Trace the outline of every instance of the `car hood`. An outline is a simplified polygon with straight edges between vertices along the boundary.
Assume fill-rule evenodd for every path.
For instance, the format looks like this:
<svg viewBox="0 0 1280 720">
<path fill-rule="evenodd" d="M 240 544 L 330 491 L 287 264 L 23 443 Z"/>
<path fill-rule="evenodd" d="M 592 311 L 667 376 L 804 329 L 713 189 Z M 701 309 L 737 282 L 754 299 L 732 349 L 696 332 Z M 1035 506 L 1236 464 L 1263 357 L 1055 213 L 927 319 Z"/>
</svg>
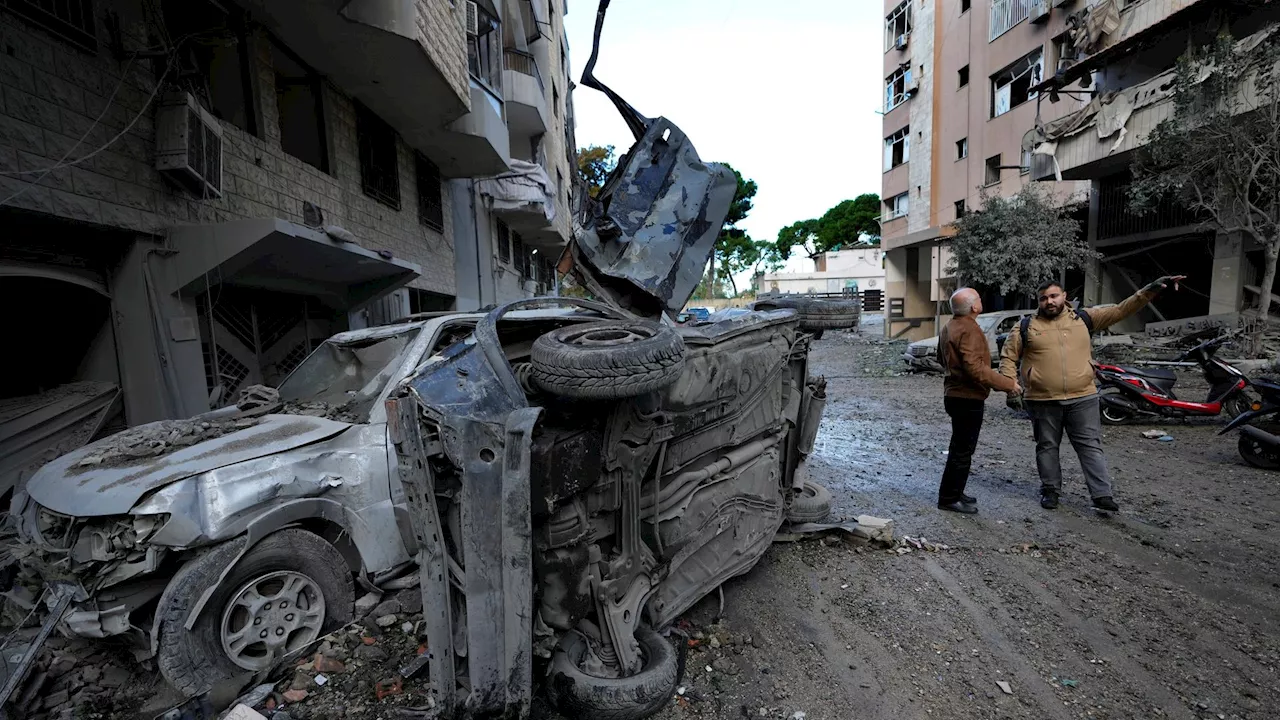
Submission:
<svg viewBox="0 0 1280 720">
<path fill-rule="evenodd" d="M 298 415 L 265 415 L 230 427 L 228 432 L 158 456 L 138 458 L 117 458 L 94 464 L 109 449 L 132 437 L 149 434 L 153 438 L 159 429 L 181 432 L 202 421 L 198 418 L 181 421 L 167 421 L 140 426 L 104 439 L 61 457 L 44 466 L 28 480 L 26 492 L 33 500 L 49 510 L 71 516 L 94 516 L 126 513 L 147 493 L 183 479 L 222 467 L 282 452 L 335 436 L 352 425 L 322 418 Z"/>
<path fill-rule="evenodd" d="M 623 155 L 595 198 L 587 197 L 577 219 L 571 251 L 575 275 L 596 298 L 632 314 L 655 319 L 664 313 L 673 317 L 683 309 L 700 282 L 737 189 L 737 179 L 729 167 L 701 161 L 690 140 L 666 118 L 651 119 L 642 115 L 593 76 L 607 1 L 598 10 L 592 54 L 583 72 L 582 83 L 608 95 L 633 133 L 635 144 Z"/>
</svg>

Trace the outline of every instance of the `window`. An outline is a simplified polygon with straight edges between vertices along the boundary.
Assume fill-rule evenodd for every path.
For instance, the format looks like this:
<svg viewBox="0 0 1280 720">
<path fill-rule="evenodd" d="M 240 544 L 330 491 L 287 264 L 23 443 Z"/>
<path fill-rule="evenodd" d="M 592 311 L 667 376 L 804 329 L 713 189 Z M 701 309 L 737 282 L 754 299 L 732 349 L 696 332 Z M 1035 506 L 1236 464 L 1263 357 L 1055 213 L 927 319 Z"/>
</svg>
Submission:
<svg viewBox="0 0 1280 720">
<path fill-rule="evenodd" d="M 1031 4 L 1036 0 L 992 0 L 990 12 L 990 31 L 989 40 L 993 41 L 1021 22 L 1027 19 Z"/>
<path fill-rule="evenodd" d="M 960 8 L 961 14 L 968 12 L 971 8 L 971 0 L 961 0 Z"/>
<path fill-rule="evenodd" d="M 400 195 L 397 150 L 395 133 L 388 124 L 358 101 L 355 105 L 356 113 L 356 126 L 363 193 L 394 209 L 400 210 Z"/>
<path fill-rule="evenodd" d="M 565 194 L 564 183 L 564 175 L 561 169 L 557 167 L 556 171 L 557 181 L 557 198 L 563 198 L 567 203 L 567 195 Z"/>
<path fill-rule="evenodd" d="M 985 172 L 984 185 L 989 186 L 1001 183 L 1001 155 L 998 154 L 987 159 L 985 163 Z"/>
<path fill-rule="evenodd" d="M 970 67 L 967 65 L 959 69 L 958 74 L 958 87 L 962 88 L 968 85 L 970 80 Z"/>
<path fill-rule="evenodd" d="M 892 75 L 886 79 L 885 108 L 886 113 L 903 103 L 907 98 L 908 89 L 912 84 L 912 74 L 909 65 L 900 68 Z"/>
<path fill-rule="evenodd" d="M 553 82 L 553 111 L 556 118 L 559 119 L 560 115 L 560 95 L 557 87 Z"/>
<path fill-rule="evenodd" d="M 502 34 L 499 30 L 500 22 L 479 3 L 470 3 L 467 8 L 475 8 L 477 15 L 477 34 L 467 33 L 468 69 L 471 75 L 485 84 L 491 89 L 496 91 L 501 89 L 502 57 Z"/>
<path fill-rule="evenodd" d="M 95 51 L 97 47 L 92 0 L 60 0 L 56 2 L 48 0 L 6 0 L 5 6 L 15 13 L 86 50 Z"/>
<path fill-rule="evenodd" d="M 442 185 L 440 172 L 437 166 L 427 158 L 419 153 L 416 157 L 415 165 L 419 215 L 420 224 L 439 232 L 444 231 L 443 216 Z"/>
<path fill-rule="evenodd" d="M 910 144 L 908 127 L 904 127 L 893 135 L 885 139 L 884 162 L 886 171 L 899 166 L 909 161 L 909 154 Z"/>
<path fill-rule="evenodd" d="M 967 158 L 968 154 L 968 142 L 967 137 L 961 139 L 956 142 L 956 159 L 959 160 Z"/>
<path fill-rule="evenodd" d="M 966 199 L 961 199 L 954 202 L 955 216 L 958 219 L 962 217 L 966 214 Z"/>
<path fill-rule="evenodd" d="M 174 37 L 189 37 L 197 35 L 208 38 L 203 42 L 189 42 L 184 45 L 186 59 L 191 72 L 178 81 L 182 89 L 192 93 L 212 115 L 251 134 L 258 135 L 258 114 L 250 77 L 249 43 L 243 14 L 231 15 L 207 0 L 165 0 L 160 8 L 167 31 Z M 9 3 L 10 8 L 27 4 L 55 6 L 53 2 Z"/>
<path fill-rule="evenodd" d="M 511 232 L 506 224 L 501 220 L 496 220 L 496 235 L 495 239 L 500 263 L 506 264 L 511 262 Z"/>
<path fill-rule="evenodd" d="M 1029 150 L 1023 150 L 1019 173 L 1024 175 L 1031 172 L 1032 154 Z"/>
<path fill-rule="evenodd" d="M 885 52 L 898 46 L 899 38 L 903 38 L 904 44 L 912 29 L 912 0 L 906 0 L 896 7 L 886 18 Z"/>
<path fill-rule="evenodd" d="M 890 220 L 902 217 L 907 215 L 909 211 L 909 193 L 903 193 L 884 201 L 885 211 L 885 219 Z"/>
<path fill-rule="evenodd" d="M 528 277 L 529 273 L 528 260 L 528 254 L 526 250 L 525 245 L 518 233 L 511 232 L 514 267 L 522 281 Z"/>
<path fill-rule="evenodd" d="M 272 61 L 275 77 L 275 90 L 281 146 L 285 152 L 325 172 L 329 171 L 326 134 L 324 121 L 321 77 L 272 37 Z"/>
<path fill-rule="evenodd" d="M 1035 97 L 1030 88 L 1040 83 L 1043 73 L 1043 48 L 1038 48 L 991 77 L 992 96 L 991 107 L 991 117 L 995 118 L 1008 112 L 1012 109 Z"/>
</svg>

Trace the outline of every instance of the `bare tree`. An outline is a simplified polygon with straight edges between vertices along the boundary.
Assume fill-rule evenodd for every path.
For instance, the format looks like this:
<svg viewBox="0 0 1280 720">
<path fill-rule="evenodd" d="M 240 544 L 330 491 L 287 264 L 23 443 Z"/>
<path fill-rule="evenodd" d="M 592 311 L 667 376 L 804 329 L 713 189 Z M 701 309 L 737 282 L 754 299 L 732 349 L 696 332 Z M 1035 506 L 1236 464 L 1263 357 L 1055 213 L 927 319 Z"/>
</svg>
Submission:
<svg viewBox="0 0 1280 720">
<path fill-rule="evenodd" d="M 1266 263 L 1256 306 L 1264 322 L 1269 316 L 1271 295 L 1280 251 L 1280 91 L 1280 38 L 1273 27 L 1240 41 L 1222 34 L 1212 45 L 1188 52 L 1179 61 L 1173 76 L 1173 114 L 1153 130 L 1144 149 L 1138 154 L 1133 165 L 1135 180 L 1129 193 L 1132 206 L 1140 212 L 1155 208 L 1164 198 L 1173 197 L 1205 218 L 1205 224 L 1224 233 L 1239 234 L 1263 247 Z M 1253 339 L 1253 353 L 1261 352 L 1262 321 Z"/>
</svg>

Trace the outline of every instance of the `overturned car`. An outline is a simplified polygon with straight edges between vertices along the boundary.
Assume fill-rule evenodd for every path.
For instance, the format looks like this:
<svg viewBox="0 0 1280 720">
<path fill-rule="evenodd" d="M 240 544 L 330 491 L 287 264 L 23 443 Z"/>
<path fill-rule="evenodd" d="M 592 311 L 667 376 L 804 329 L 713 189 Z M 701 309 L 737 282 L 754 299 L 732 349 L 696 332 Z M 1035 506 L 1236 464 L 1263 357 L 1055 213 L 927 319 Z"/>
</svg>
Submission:
<svg viewBox="0 0 1280 720">
<path fill-rule="evenodd" d="M 611 96 L 637 138 L 597 197 L 585 205 L 564 262 L 595 299 L 543 298 L 508 304 L 486 314 L 460 313 L 418 318 L 332 337 L 275 389 L 256 389 L 233 407 L 194 418 L 137 427 L 58 459 L 35 474 L 13 504 L 28 571 L 78 588 L 60 630 L 87 637 L 127 636 L 154 655 L 163 677 L 185 694 L 197 695 L 223 680 L 260 675 L 353 617 L 355 588 L 401 583 L 416 567 L 422 592 L 431 692 L 446 715 L 523 716 L 540 685 L 569 717 L 645 718 L 670 699 L 679 668 L 676 651 L 658 632 L 702 597 L 758 562 L 784 521 L 821 521 L 830 511 L 830 495 L 795 472 L 813 441 L 825 402 L 825 381 L 808 375 L 808 351 L 815 332 L 840 324 L 782 307 L 679 328 L 673 322 L 698 283 L 734 193 L 735 179 L 726 168 L 701 162 L 686 137 L 669 121 L 643 117 L 591 76 L 595 52 L 582 81 Z"/>
</svg>

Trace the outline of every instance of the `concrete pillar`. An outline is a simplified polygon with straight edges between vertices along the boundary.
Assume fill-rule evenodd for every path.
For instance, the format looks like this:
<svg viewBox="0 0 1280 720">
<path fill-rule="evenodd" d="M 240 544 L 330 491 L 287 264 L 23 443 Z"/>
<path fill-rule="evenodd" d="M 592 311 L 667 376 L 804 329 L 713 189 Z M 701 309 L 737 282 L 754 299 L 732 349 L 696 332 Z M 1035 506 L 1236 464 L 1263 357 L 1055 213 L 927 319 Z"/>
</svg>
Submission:
<svg viewBox="0 0 1280 720">
<path fill-rule="evenodd" d="M 1102 304 L 1103 288 L 1103 266 L 1100 260 L 1089 260 L 1085 268 L 1086 275 L 1083 298 L 1081 298 L 1081 306 L 1086 307 Z M 1089 194 L 1089 208 L 1086 233 L 1086 237 L 1090 250 L 1097 252 L 1098 231 L 1100 212 L 1100 204 L 1099 185 L 1096 181 L 1091 184 Z"/>
<path fill-rule="evenodd" d="M 1237 312 L 1243 307 L 1244 299 L 1243 287 L 1246 281 L 1248 267 L 1245 256 L 1245 243 L 1239 234 L 1218 233 L 1215 242 L 1212 279 L 1209 293 L 1210 297 L 1209 315 L 1224 314 Z"/>
<path fill-rule="evenodd" d="M 884 310 L 885 317 L 884 330 L 886 336 L 892 336 L 901 327 L 895 328 L 889 317 L 892 300 L 906 298 L 907 275 L 906 268 L 907 249 L 903 248 L 895 248 L 884 253 L 886 275 L 885 279 Z"/>
<path fill-rule="evenodd" d="M 474 182 L 470 180 L 455 180 L 448 183 L 452 199 L 452 205 L 456 292 L 456 309 L 460 311 L 472 311 L 492 302 L 494 298 L 491 243 L 487 227 L 482 228 L 478 223 L 479 199 L 473 190 Z"/>
</svg>

